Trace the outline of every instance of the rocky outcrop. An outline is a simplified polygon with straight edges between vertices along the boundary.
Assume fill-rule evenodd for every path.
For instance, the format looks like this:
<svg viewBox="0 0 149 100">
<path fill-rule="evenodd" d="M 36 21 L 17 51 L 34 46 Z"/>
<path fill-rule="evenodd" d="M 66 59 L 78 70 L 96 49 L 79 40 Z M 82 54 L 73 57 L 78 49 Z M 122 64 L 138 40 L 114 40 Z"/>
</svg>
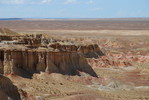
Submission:
<svg viewBox="0 0 149 100">
<path fill-rule="evenodd" d="M 78 50 L 79 53 L 84 54 L 85 57 L 88 58 L 99 58 L 99 56 L 103 56 L 104 54 L 100 49 L 97 44 L 92 44 L 94 45 L 80 46 L 80 48 Z"/>
<path fill-rule="evenodd" d="M 32 35 L 27 35 L 24 37 L 23 37 L 21 41 L 25 43 L 23 44 L 34 45 L 41 45 L 42 41 L 41 41 L 42 39 L 42 35 L 38 34 L 40 35 L 34 35 L 36 36 Z"/>
<path fill-rule="evenodd" d="M 3 66 L 4 72 L 2 73 L 7 74 L 14 73 L 18 75 L 24 76 L 26 72 L 27 73 L 31 74 L 35 73 L 39 73 L 41 71 L 45 71 L 49 73 L 60 73 L 65 74 L 74 75 L 78 74 L 79 76 L 79 72 L 77 71 L 82 71 L 88 73 L 93 76 L 97 76 L 93 70 L 92 70 L 91 66 L 89 66 L 85 58 L 80 56 L 80 55 L 75 52 L 58 52 L 34 51 L 10 51 L 6 50 L 5 52 L 4 50 L 4 61 Z"/>
<path fill-rule="evenodd" d="M 10 79 L 4 76 L 0 75 L 0 100 L 8 100 L 9 97 L 9 100 L 11 99 L 12 100 L 21 100 L 20 95 L 16 86 L 14 86 Z"/>
<path fill-rule="evenodd" d="M 91 67 L 87 62 L 85 58 L 86 57 L 97 57 L 102 54 L 98 46 L 96 45 L 81 46 L 69 45 L 61 45 L 57 43 L 56 44 L 54 40 L 54 43 L 50 43 L 53 45 L 47 45 L 49 46 L 42 45 L 42 39 L 40 35 L 35 37 L 33 36 L 28 36 L 23 38 L 23 36 L 20 36 L 15 44 L 3 44 L 3 47 L 0 46 L 0 72 L 3 74 L 7 75 L 13 73 L 24 77 L 28 77 L 32 76 L 32 74 L 36 73 L 40 73 L 41 71 L 49 73 L 58 73 L 72 75 L 79 75 L 79 72 L 85 72 L 95 77 L 97 77 L 96 73 L 94 71 Z M 35 46 L 36 48 L 33 47 Z"/>
<path fill-rule="evenodd" d="M 104 55 L 100 49 L 99 49 L 98 45 L 94 44 L 90 45 L 68 45 L 70 44 L 66 45 L 67 44 L 53 43 L 55 44 L 50 44 L 49 46 L 55 49 L 57 49 L 61 51 L 68 51 L 68 52 L 72 51 L 77 52 L 81 55 L 87 58 L 98 58 L 99 56 L 103 56 Z"/>
</svg>

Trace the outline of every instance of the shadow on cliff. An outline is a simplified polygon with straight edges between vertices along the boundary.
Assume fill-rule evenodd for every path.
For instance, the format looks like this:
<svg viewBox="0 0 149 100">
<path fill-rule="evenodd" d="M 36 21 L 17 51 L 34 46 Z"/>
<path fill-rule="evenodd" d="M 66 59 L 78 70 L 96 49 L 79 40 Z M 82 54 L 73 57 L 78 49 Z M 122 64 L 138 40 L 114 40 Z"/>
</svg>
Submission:
<svg viewBox="0 0 149 100">
<path fill-rule="evenodd" d="M 23 70 L 25 69 L 20 68 L 16 68 L 15 71 L 15 73 L 11 73 L 17 75 L 18 75 L 24 78 L 27 78 L 32 79 L 32 77 L 35 72 L 34 73 L 30 73 L 30 72 Z"/>
<path fill-rule="evenodd" d="M 94 70 L 92 68 L 87 62 L 87 61 L 83 56 L 80 60 L 79 58 L 79 65 L 70 63 L 73 65 L 65 66 L 68 64 L 64 65 L 63 61 L 61 64 L 57 65 L 56 65 L 51 62 L 50 63 L 52 64 L 48 64 L 51 66 L 49 66 L 43 71 L 38 72 L 34 71 L 35 72 L 29 72 L 24 69 L 20 68 L 16 68 L 14 69 L 14 73 L 12 73 L 10 74 L 18 75 L 22 77 L 32 79 L 33 74 L 43 72 L 45 72 L 49 74 L 54 73 L 61 73 L 63 75 L 69 75 L 73 76 L 76 75 L 81 76 L 80 72 L 84 72 L 94 77 L 98 77 Z"/>
<path fill-rule="evenodd" d="M 20 93 L 19 95 L 18 88 L 14 85 L 13 85 L 12 81 L 8 78 L 2 75 L 0 75 L 0 100 L 8 100 L 8 98 L 11 98 L 11 100 L 21 100 Z"/>
<path fill-rule="evenodd" d="M 94 70 L 92 68 L 88 63 L 86 59 L 87 58 L 81 57 L 80 58 L 82 59 L 79 59 L 79 63 L 81 67 L 78 68 L 79 71 L 87 73 L 92 76 L 94 77 L 98 77 Z"/>
</svg>

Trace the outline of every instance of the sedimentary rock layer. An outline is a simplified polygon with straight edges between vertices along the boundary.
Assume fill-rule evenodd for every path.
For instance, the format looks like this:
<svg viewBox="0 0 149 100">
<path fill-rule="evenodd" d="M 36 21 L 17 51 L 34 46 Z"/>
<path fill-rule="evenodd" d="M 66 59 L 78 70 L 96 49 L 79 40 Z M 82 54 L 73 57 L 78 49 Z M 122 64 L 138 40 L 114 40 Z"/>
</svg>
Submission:
<svg viewBox="0 0 149 100">
<path fill-rule="evenodd" d="M 97 58 L 103 54 L 99 48 L 97 44 L 89 45 L 75 45 L 75 43 L 57 40 L 45 39 L 47 38 L 42 37 L 42 35 L 35 35 L 37 36 L 31 35 L 27 35 L 29 36 L 19 36 L 6 40 L 8 39 L 2 40 L 2 41 L 0 45 L 0 73 L 7 75 L 8 74 L 14 73 L 21 76 L 28 77 L 35 73 L 40 73 L 41 71 L 49 73 L 58 73 L 72 75 L 79 75 L 80 72 L 85 72 L 93 76 L 97 77 L 96 73 L 93 70 L 89 64 L 87 63 L 86 58 Z M 9 38 L 11 37 L 7 36 L 5 37 Z"/>
<path fill-rule="evenodd" d="M 96 76 L 95 72 L 92 69 L 88 64 L 85 58 L 80 56 L 80 55 L 75 52 L 58 52 L 36 51 L 15 51 L 8 50 L 1 52 L 1 60 L 0 58 L 1 66 L 1 73 L 7 74 L 14 73 L 23 76 L 25 75 L 25 73 L 31 74 L 35 73 L 39 73 L 41 71 L 45 71 L 49 73 L 53 73 L 54 72 L 58 73 L 74 75 L 79 74 L 78 70 L 79 71 L 82 71 L 88 73 L 93 76 Z"/>
<path fill-rule="evenodd" d="M 56 43 L 49 45 L 49 46 L 55 49 L 57 49 L 61 51 L 66 51 L 71 52 L 69 51 L 77 52 L 81 55 L 87 58 L 98 58 L 99 56 L 103 56 L 104 55 L 100 49 L 99 49 L 98 45 L 94 44 L 88 45 L 68 45 L 57 43 Z"/>
<path fill-rule="evenodd" d="M 15 44 L 9 45 L 11 44 L 2 44 L 5 46 L 0 49 L 0 72 L 5 75 L 13 73 L 26 77 L 28 77 L 28 75 L 32 75 L 34 73 L 38 73 L 41 71 L 47 72 L 50 73 L 58 73 L 74 75 L 79 75 L 79 71 L 82 71 L 87 73 L 93 76 L 97 76 L 96 74 L 88 64 L 85 58 L 82 56 L 76 51 L 71 50 L 67 51 L 61 51 L 59 50 L 63 48 L 62 47 L 57 51 L 55 51 L 57 48 L 53 48 L 51 51 L 52 45 L 50 49 L 48 48 L 50 47 L 46 47 L 42 50 L 43 49 L 36 49 L 39 48 L 41 46 L 40 41 L 41 41 L 41 38 L 33 38 L 33 39 L 29 37 L 29 38 L 22 39 L 25 40 L 20 43 L 24 43 L 20 46 L 19 42 Z M 32 48 L 36 44 L 37 48 Z M 73 46 L 68 46 L 68 48 L 71 48 Z M 30 46 L 31 48 L 29 48 L 27 47 Z M 17 48 L 12 48 L 12 47 L 16 47 Z M 39 44 L 40 46 L 38 45 L 38 47 L 37 44 Z M 11 40 L 6 40 L 9 41 Z M 24 45 L 23 47 L 21 46 Z"/>
</svg>

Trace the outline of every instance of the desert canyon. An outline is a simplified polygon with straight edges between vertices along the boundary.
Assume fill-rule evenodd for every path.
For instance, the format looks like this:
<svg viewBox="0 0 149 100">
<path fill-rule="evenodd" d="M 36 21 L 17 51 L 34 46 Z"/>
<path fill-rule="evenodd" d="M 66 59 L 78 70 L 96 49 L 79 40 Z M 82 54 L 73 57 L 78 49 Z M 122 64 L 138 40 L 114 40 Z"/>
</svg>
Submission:
<svg viewBox="0 0 149 100">
<path fill-rule="evenodd" d="M 80 19 L 52 19 L 54 20 L 47 19 L 43 20 L 39 19 L 33 20 L 34 19 L 12 20 L 0 20 L 0 100 L 149 100 L 149 18 L 139 19 L 127 19 Z"/>
</svg>

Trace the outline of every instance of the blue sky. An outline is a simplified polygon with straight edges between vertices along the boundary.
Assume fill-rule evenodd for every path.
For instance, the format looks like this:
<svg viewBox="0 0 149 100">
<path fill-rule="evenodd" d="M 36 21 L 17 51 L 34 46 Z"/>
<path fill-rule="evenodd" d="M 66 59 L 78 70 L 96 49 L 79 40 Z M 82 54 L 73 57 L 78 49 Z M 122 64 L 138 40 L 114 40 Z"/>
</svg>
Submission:
<svg viewBox="0 0 149 100">
<path fill-rule="evenodd" d="M 115 18 L 134 17 L 149 17 L 149 0 L 0 0 L 0 18 L 8 18 L 12 17 L 19 18 Z"/>
</svg>

